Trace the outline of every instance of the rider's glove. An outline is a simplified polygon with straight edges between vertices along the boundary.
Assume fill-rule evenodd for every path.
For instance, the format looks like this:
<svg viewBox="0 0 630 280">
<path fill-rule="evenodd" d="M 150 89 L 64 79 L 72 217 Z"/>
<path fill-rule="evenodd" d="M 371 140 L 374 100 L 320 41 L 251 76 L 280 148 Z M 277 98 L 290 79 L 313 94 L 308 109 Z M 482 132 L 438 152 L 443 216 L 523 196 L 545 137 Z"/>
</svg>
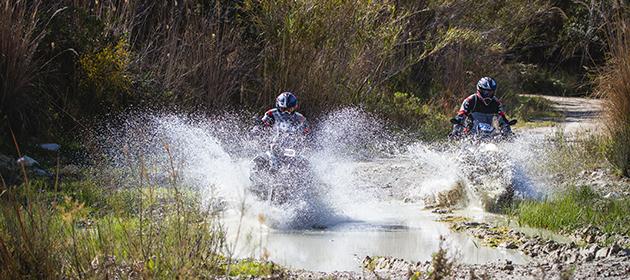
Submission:
<svg viewBox="0 0 630 280">
<path fill-rule="evenodd" d="M 455 120 L 459 123 L 457 124 L 462 125 L 464 124 L 465 116 L 466 115 L 461 114 L 459 116 L 458 114 L 455 118 Z"/>
</svg>

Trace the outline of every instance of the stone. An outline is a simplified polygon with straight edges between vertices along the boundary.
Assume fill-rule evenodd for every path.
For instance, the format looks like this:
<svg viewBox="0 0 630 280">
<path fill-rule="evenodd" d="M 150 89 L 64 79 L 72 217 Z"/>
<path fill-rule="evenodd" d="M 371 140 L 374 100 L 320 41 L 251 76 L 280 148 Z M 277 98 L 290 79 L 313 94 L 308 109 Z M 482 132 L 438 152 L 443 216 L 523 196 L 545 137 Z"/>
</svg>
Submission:
<svg viewBox="0 0 630 280">
<path fill-rule="evenodd" d="M 498 245 L 498 247 L 508 249 L 516 249 L 519 247 L 513 242 L 507 241 L 509 242 L 503 242 Z"/>
<path fill-rule="evenodd" d="M 565 263 L 570 264 L 576 263 L 578 259 L 578 256 L 576 252 L 572 252 L 568 254 L 567 255 Z"/>
<path fill-rule="evenodd" d="M 595 257 L 595 255 L 599 248 L 597 244 L 594 244 L 590 246 L 581 250 L 580 255 L 581 255 L 581 259 L 585 261 L 590 261 L 594 259 Z"/>
<path fill-rule="evenodd" d="M 609 252 L 609 248 L 602 248 L 598 250 L 595 255 L 595 259 L 599 260 L 607 257 Z"/>
<path fill-rule="evenodd" d="M 478 222 L 464 222 L 463 224 L 468 227 L 475 227 L 480 225 L 480 223 Z"/>
<path fill-rule="evenodd" d="M 59 151 L 61 147 L 61 145 L 54 143 L 46 143 L 44 144 L 40 144 L 39 147 L 45 150 L 55 152 Z"/>
<path fill-rule="evenodd" d="M 5 183 L 9 184 L 12 183 L 14 178 L 18 177 L 19 171 L 18 166 L 15 160 L 10 157 L 0 154 L 0 175 L 6 180 L 4 181 L 10 181 Z"/>
<path fill-rule="evenodd" d="M 16 161 L 18 164 L 22 164 L 27 167 L 30 167 L 35 165 L 39 165 L 39 163 L 34 159 L 26 155 L 23 156 Z"/>
<path fill-rule="evenodd" d="M 622 248 L 616 241 L 610 248 L 610 250 L 609 255 L 613 255 L 618 253 L 618 252 L 622 250 Z"/>
<path fill-rule="evenodd" d="M 448 209 L 437 208 L 431 211 L 433 213 L 439 214 L 443 214 L 452 213 L 452 211 Z"/>
</svg>

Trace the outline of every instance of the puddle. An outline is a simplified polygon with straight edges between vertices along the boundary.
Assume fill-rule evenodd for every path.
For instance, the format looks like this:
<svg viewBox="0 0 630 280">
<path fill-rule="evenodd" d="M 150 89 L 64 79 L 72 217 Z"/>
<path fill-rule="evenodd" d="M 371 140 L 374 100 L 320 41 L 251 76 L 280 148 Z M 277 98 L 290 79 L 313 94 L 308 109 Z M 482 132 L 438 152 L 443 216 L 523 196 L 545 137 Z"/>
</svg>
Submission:
<svg viewBox="0 0 630 280">
<path fill-rule="evenodd" d="M 430 260 L 432 255 L 439 247 L 439 237 L 444 236 L 446 240 L 445 245 L 459 262 L 479 264 L 507 259 L 519 264 L 526 263 L 528 258 L 516 250 L 483 247 L 466 234 L 450 231 L 446 223 L 435 222 L 437 215 L 421 209 L 419 205 L 390 202 L 372 206 L 384 212 L 378 217 L 361 221 L 343 222 L 323 230 L 310 230 L 290 231 L 274 230 L 260 225 L 257 221 L 244 219 L 241 228 L 242 232 L 236 245 L 235 256 L 240 257 L 260 257 L 265 254 L 268 259 L 286 267 L 326 272 L 337 271 L 361 271 L 361 259 L 367 256 L 389 256 L 414 261 Z M 232 229 L 237 225 L 237 218 L 225 221 Z M 230 231 L 232 240 L 236 237 L 234 231 Z M 390 215 L 395 215 L 399 220 L 391 219 Z"/>
</svg>

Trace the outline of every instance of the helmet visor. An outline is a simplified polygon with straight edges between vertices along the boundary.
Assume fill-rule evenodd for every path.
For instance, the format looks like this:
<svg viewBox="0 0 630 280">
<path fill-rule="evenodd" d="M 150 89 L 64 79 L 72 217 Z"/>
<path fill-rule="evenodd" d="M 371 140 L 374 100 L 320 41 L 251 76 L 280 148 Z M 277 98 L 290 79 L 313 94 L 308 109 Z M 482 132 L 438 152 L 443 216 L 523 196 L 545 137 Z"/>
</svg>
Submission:
<svg viewBox="0 0 630 280">
<path fill-rule="evenodd" d="M 492 98 L 494 95 L 495 90 L 479 89 L 480 94 L 482 98 L 486 99 L 487 98 Z"/>
<path fill-rule="evenodd" d="M 294 107 L 286 107 L 282 108 L 282 107 L 278 109 L 282 112 L 289 113 L 293 113 L 295 110 L 296 112 L 297 106 L 292 106 Z"/>
</svg>

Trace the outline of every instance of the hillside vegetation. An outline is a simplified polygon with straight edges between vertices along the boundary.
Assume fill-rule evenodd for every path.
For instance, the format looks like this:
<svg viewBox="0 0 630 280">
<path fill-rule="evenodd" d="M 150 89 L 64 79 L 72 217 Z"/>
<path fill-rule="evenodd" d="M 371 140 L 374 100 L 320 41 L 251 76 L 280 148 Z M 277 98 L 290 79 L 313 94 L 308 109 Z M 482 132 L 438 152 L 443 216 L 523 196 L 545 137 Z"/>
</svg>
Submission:
<svg viewBox="0 0 630 280">
<path fill-rule="evenodd" d="M 360 106 L 387 117 L 405 128 L 434 127 L 436 118 L 441 124 L 454 111 L 462 98 L 473 91 L 476 81 L 483 76 L 493 76 L 499 80 L 499 94 L 511 114 L 519 107 L 514 95 L 521 93 L 572 95 L 589 94 L 593 84 L 593 71 L 606 62 L 608 21 L 615 14 L 627 14 L 627 5 L 620 1 L 412 1 L 325 0 L 321 1 L 214 1 L 192 0 L 164 1 L 31 1 L 1 0 L 0 7 L 0 126 L 3 136 L 0 145 L 4 151 L 12 151 L 11 130 L 20 143 L 32 141 L 72 141 L 68 132 L 89 130 L 95 120 L 133 108 L 174 109 L 185 112 L 213 112 L 235 109 L 261 110 L 270 106 L 278 93 L 285 90 L 294 91 L 301 99 L 303 113 L 314 118 L 332 109 L 349 105 Z M 426 133 L 443 133 L 430 128 Z"/>
</svg>

